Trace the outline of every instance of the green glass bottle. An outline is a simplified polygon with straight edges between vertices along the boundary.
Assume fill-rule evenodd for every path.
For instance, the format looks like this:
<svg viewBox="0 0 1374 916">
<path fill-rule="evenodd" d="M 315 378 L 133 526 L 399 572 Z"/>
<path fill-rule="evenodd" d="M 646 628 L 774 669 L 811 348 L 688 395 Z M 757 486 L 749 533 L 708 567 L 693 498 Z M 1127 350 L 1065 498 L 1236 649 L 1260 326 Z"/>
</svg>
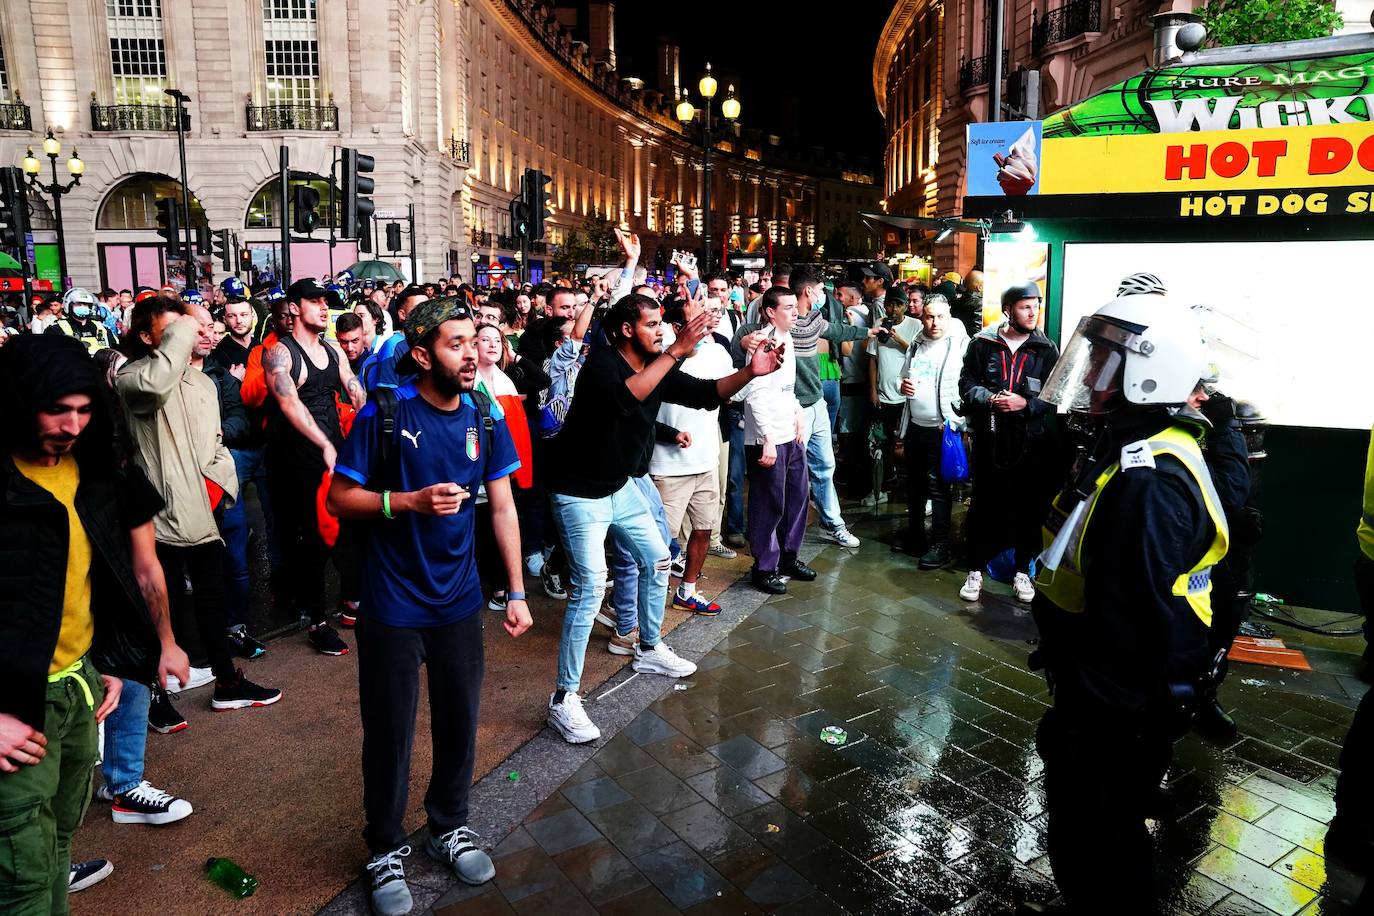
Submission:
<svg viewBox="0 0 1374 916">
<path fill-rule="evenodd" d="M 216 884 L 237 898 L 241 899 L 252 895 L 259 886 L 258 880 L 229 859 L 216 857 L 207 860 L 205 868 L 208 877 Z"/>
</svg>

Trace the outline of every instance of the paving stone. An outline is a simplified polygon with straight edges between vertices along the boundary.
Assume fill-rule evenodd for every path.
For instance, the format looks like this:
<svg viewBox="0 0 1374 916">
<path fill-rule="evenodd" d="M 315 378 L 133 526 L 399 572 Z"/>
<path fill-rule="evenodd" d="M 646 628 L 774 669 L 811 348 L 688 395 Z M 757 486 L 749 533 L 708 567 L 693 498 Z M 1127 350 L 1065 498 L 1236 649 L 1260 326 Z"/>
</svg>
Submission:
<svg viewBox="0 0 1374 916">
<path fill-rule="evenodd" d="M 661 766 L 654 766 L 622 776 L 617 779 L 618 784 L 650 812 L 660 816 L 669 812 L 696 803 L 701 797 L 678 778 Z"/>
<path fill-rule="evenodd" d="M 1197 866 L 1199 872 L 1247 898 L 1285 916 L 1290 916 L 1300 910 L 1316 896 L 1316 892 L 1290 879 L 1273 872 L 1262 865 L 1226 847 L 1218 847 L 1201 859 Z"/>
<path fill-rule="evenodd" d="M 730 889 L 728 882 L 685 843 L 681 841 L 635 857 L 634 863 L 645 876 L 659 889 L 672 905 L 684 910 Z"/>
</svg>

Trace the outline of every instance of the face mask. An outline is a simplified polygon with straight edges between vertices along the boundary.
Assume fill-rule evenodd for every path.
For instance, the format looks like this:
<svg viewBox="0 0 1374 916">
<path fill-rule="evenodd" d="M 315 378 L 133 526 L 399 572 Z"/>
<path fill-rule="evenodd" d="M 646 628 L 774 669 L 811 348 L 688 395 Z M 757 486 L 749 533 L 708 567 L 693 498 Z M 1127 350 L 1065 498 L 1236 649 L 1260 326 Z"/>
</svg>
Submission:
<svg viewBox="0 0 1374 916">
<path fill-rule="evenodd" d="M 91 315 L 91 308 L 87 305 L 81 304 L 73 305 L 72 312 L 73 317 L 79 320 L 87 320 Z"/>
</svg>

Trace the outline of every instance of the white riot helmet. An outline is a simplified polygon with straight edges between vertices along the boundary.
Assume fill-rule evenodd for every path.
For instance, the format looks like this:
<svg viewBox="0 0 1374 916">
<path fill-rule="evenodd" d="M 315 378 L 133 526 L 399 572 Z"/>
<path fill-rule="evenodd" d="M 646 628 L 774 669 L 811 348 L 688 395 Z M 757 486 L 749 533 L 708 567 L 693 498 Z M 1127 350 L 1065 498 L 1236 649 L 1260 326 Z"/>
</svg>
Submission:
<svg viewBox="0 0 1374 916">
<path fill-rule="evenodd" d="M 74 287 L 67 291 L 63 297 L 63 302 L 64 310 L 70 312 L 75 304 L 84 304 L 94 309 L 98 304 L 97 298 L 90 292 L 84 288 Z"/>
<path fill-rule="evenodd" d="M 1199 318 L 1189 307 L 1156 294 L 1122 296 L 1113 300 L 1081 320 L 1047 381 L 1041 399 L 1056 406 L 1061 413 L 1076 411 L 1105 415 L 1124 402 L 1138 406 L 1177 407 L 1185 405 L 1201 381 L 1211 373 L 1208 351 Z"/>
</svg>

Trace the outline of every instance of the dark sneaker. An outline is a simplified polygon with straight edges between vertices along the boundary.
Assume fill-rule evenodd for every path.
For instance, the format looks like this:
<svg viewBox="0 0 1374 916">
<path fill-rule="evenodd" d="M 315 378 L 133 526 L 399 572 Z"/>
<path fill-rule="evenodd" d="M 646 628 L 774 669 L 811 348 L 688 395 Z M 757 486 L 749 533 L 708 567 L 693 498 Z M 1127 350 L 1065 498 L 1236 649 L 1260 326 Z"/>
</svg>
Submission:
<svg viewBox="0 0 1374 916">
<path fill-rule="evenodd" d="M 918 568 L 922 570 L 931 570 L 941 568 L 949 564 L 953 560 L 952 552 L 947 545 L 937 545 L 932 547 L 918 559 Z"/>
<path fill-rule="evenodd" d="M 101 858 L 79 863 L 72 863 L 70 867 L 68 893 L 75 893 L 86 889 L 103 880 L 111 874 L 114 869 L 112 864 L 109 860 Z"/>
<path fill-rule="evenodd" d="M 322 623 L 308 627 L 308 639 L 311 645 L 321 654 L 333 656 L 342 656 L 348 654 L 349 648 L 329 623 Z"/>
<path fill-rule="evenodd" d="M 426 845 L 427 853 L 437 861 L 449 865 L 459 880 L 470 885 L 481 885 L 491 880 L 495 874 L 495 868 L 489 855 L 474 844 L 478 836 L 464 825 L 440 836 L 431 836 Z"/>
<path fill-rule="evenodd" d="M 739 533 L 726 533 L 722 538 L 723 543 L 728 546 L 737 550 L 745 548 L 748 543 L 744 535 Z"/>
<path fill-rule="evenodd" d="M 549 570 L 547 565 L 541 574 L 541 578 L 544 591 L 551 598 L 558 600 L 566 600 L 568 595 L 561 576 L 557 573 Z"/>
<path fill-rule="evenodd" d="M 272 705 L 281 699 L 282 693 L 279 689 L 261 687 L 246 679 L 243 675 L 242 669 L 236 669 L 234 681 L 228 683 L 218 682 L 215 687 L 212 703 L 212 709 L 219 711 Z"/>
<path fill-rule="evenodd" d="M 169 734 L 181 731 L 188 727 L 188 723 L 172 704 L 168 693 L 159 686 L 154 686 L 151 690 L 151 698 L 148 716 L 148 724 L 151 729 L 162 734 Z"/>
<path fill-rule="evenodd" d="M 357 621 L 359 602 L 353 601 L 340 601 L 338 608 L 339 621 L 341 626 L 345 628 L 354 628 Z"/>
<path fill-rule="evenodd" d="M 249 660 L 258 658 L 264 655 L 266 651 L 265 645 L 251 636 L 242 628 L 237 628 L 229 631 L 228 638 L 232 651 L 241 658 Z"/>
<path fill-rule="evenodd" d="M 145 780 L 128 792 L 112 796 L 112 820 L 118 824 L 136 824 L 163 825 L 182 820 L 194 812 L 189 802 L 158 789 Z"/>
<path fill-rule="evenodd" d="M 798 560 L 781 563 L 778 570 L 781 575 L 800 581 L 813 581 L 818 577 L 818 573 L 808 565 Z"/>
<path fill-rule="evenodd" d="M 488 609 L 499 612 L 507 611 L 508 603 L 507 595 L 505 591 L 494 591 L 487 605 Z"/>
<path fill-rule="evenodd" d="M 411 847 L 407 845 L 390 852 L 377 855 L 365 865 L 371 883 L 370 900 L 372 912 L 378 916 L 402 916 L 411 912 L 413 905 L 412 895 L 406 883 L 402 859 L 411 853 Z"/>
<path fill-rule="evenodd" d="M 769 594 L 778 595 L 787 594 L 786 580 L 775 571 L 767 571 L 755 569 L 751 571 L 751 584 L 758 589 Z"/>
</svg>

